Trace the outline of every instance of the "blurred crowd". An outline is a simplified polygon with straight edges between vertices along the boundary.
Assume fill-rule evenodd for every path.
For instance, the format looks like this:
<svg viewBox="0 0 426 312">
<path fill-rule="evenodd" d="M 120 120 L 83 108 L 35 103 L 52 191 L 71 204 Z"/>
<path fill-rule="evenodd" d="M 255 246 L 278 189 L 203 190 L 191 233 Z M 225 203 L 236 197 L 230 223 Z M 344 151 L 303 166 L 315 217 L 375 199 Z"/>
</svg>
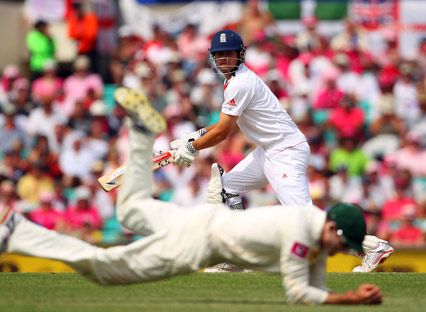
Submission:
<svg viewBox="0 0 426 312">
<path fill-rule="evenodd" d="M 98 61 L 96 17 L 76 7 L 75 15 L 68 20 L 69 35 L 79 42 L 79 54 L 69 67 L 55 61 L 55 42 L 49 34 L 49 23 L 37 21 L 25 40 L 30 53 L 28 75 L 13 63 L 2 70 L 0 85 L 0 205 L 9 205 L 43 227 L 71 234 L 94 243 L 112 244 L 132 239 L 132 234 L 121 228 L 115 218 L 116 191 L 105 193 L 96 182 L 98 177 L 126 161 L 128 135 L 123 110 L 114 103 L 113 90 L 122 85 L 143 91 L 154 105 L 167 118 L 168 130 L 156 139 L 154 150 L 169 150 L 169 142 L 199 128 L 213 124 L 218 120 L 223 96 L 223 79 L 211 69 L 208 50 L 211 37 L 199 34 L 196 24 L 188 24 L 178 33 L 168 33 L 158 25 L 153 25 L 154 39 L 145 40 L 124 27 L 120 28 L 114 50 L 102 70 L 92 63 Z M 397 33 L 383 32 L 386 49 L 379 55 L 373 53 L 367 42 L 366 33 L 351 20 L 344 21 L 344 31 L 329 36 L 318 33 L 318 21 L 313 17 L 303 18 L 303 31 L 290 35 L 280 34 L 269 12 L 262 10 L 255 1 L 249 1 L 240 22 L 229 26 L 240 32 L 247 46 L 246 64 L 265 81 L 307 137 L 311 150 L 309 185 L 314 204 L 324 209 L 337 200 L 361 204 L 368 221 L 368 231 L 397 245 L 425 246 L 426 227 L 426 37 L 418 42 L 416 57 L 406 59 L 399 54 Z M 199 157 L 190 168 L 167 166 L 155 172 L 154 197 L 187 206 L 205 202 L 211 164 L 218 161 L 228 172 L 254 147 L 236 130 L 220 145 L 201 152 Z M 245 194 L 246 207 L 277 204 L 272 188 L 268 187 Z"/>
</svg>

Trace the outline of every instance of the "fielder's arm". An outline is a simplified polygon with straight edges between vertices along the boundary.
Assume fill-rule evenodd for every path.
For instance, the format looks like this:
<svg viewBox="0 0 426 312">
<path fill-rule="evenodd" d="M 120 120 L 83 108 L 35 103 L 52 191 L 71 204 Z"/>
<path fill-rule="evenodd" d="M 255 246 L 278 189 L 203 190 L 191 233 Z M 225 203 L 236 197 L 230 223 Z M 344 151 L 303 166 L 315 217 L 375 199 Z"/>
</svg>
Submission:
<svg viewBox="0 0 426 312">
<path fill-rule="evenodd" d="M 377 285 L 371 284 L 362 284 L 354 291 L 349 291 L 346 293 L 329 293 L 327 298 L 325 302 L 327 304 L 380 304 L 382 301 L 382 294 L 380 289 Z"/>
<path fill-rule="evenodd" d="M 285 290 L 287 301 L 294 304 L 302 303 L 305 304 L 323 304 L 327 299 L 329 292 L 321 288 L 312 285 L 310 279 L 310 266 L 308 256 L 309 249 L 297 255 L 297 251 L 290 251 L 297 247 L 297 244 L 300 244 L 301 248 L 305 245 L 296 242 L 294 247 L 289 250 L 282 250 L 280 265 L 280 269 L 282 277 L 282 283 Z M 325 270 L 325 267 L 321 269 Z"/>
<path fill-rule="evenodd" d="M 331 292 L 325 289 L 324 280 L 325 282 L 325 258 L 321 258 L 318 262 L 312 266 L 309 263 L 308 257 L 300 257 L 295 254 L 289 254 L 283 253 L 281 260 L 281 273 L 283 277 L 283 284 L 286 291 L 287 301 L 291 303 L 318 304 L 380 304 L 382 301 L 382 295 L 378 286 L 370 284 L 362 284 L 356 290 L 345 293 L 341 293 Z"/>
</svg>

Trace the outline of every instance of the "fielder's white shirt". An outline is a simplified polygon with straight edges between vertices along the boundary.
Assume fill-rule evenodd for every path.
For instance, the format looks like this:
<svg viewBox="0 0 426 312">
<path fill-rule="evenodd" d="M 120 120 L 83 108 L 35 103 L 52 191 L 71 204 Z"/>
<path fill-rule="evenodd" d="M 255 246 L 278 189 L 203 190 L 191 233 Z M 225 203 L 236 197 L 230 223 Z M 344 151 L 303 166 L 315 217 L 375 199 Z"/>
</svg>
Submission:
<svg viewBox="0 0 426 312">
<path fill-rule="evenodd" d="M 242 64 L 234 75 L 224 83 L 224 102 L 222 105 L 222 112 L 228 115 L 238 116 L 237 123 L 240 129 L 249 140 L 260 146 L 269 147 L 290 147 L 306 141 L 305 137 L 297 127 L 279 101 L 262 80 L 252 71 Z"/>
<path fill-rule="evenodd" d="M 225 209 L 221 211 L 216 211 L 215 220 L 210 231 L 213 243 L 217 247 L 220 254 L 232 263 L 248 268 L 252 268 L 272 272 L 281 272 L 283 285 L 285 289 L 288 302 L 295 303 L 322 304 L 327 299 L 328 293 L 325 283 L 327 254 L 325 250 L 321 250 L 319 243 L 322 231 L 326 218 L 326 213 L 314 206 L 274 206 L 254 208 L 243 211 L 230 211 Z"/>
</svg>

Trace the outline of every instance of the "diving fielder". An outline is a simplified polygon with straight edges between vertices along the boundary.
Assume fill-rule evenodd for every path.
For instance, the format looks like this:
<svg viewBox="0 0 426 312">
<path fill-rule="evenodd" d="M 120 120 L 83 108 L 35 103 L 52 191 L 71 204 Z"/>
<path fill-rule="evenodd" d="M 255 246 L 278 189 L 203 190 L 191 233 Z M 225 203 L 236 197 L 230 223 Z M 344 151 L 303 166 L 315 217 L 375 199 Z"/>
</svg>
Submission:
<svg viewBox="0 0 426 312">
<path fill-rule="evenodd" d="M 241 212 L 229 210 L 224 204 L 203 204 L 188 210 L 172 204 L 150 198 L 152 178 L 151 159 L 154 133 L 164 129 L 160 126 L 161 116 L 148 106 L 132 106 L 128 101 L 125 106 L 134 119 L 130 132 L 130 158 L 122 186 L 119 191 L 118 216 L 122 224 L 138 233 L 144 233 L 149 236 L 128 245 L 102 249 L 68 236 L 42 228 L 11 211 L 11 207 L 2 207 L 0 213 L 0 250 L 14 253 L 63 261 L 80 273 L 94 281 L 103 285 L 138 283 L 163 279 L 173 276 L 195 272 L 204 267 L 225 261 L 246 267 L 269 271 L 280 271 L 288 302 L 311 304 L 376 304 L 382 302 L 381 290 L 375 285 L 363 284 L 354 291 L 343 293 L 333 293 L 325 288 L 325 262 L 328 255 L 351 248 L 360 252 L 366 229 L 362 214 L 357 207 L 347 204 L 337 204 L 327 213 L 313 206 L 303 205 L 296 207 L 271 206 L 265 209 L 256 208 Z M 142 108 L 145 113 L 138 113 Z"/>
<path fill-rule="evenodd" d="M 216 33 L 212 38 L 210 51 L 211 62 L 217 71 L 225 76 L 224 87 L 224 100 L 219 120 L 217 124 L 193 132 L 180 139 L 171 142 L 171 147 L 176 150 L 175 155 L 175 164 L 186 166 L 190 166 L 198 151 L 216 145 L 225 139 L 236 125 L 249 140 L 255 143 L 257 147 L 228 173 L 223 173 L 221 180 L 222 185 L 217 184 L 224 202 L 232 209 L 244 209 L 240 194 L 256 189 L 260 189 L 269 182 L 274 190 L 279 201 L 283 205 L 308 205 L 312 203 L 308 187 L 307 168 L 309 163 L 310 149 L 306 139 L 278 100 L 265 83 L 252 71 L 244 65 L 245 53 L 246 48 L 239 34 L 229 30 L 223 30 Z M 364 258 L 361 266 L 353 270 L 357 272 L 371 272 L 393 252 L 393 248 L 385 241 L 369 235 L 364 243 Z M 217 200 L 217 190 L 208 193 L 208 202 Z M 223 172 L 216 163 L 211 169 Z"/>
</svg>

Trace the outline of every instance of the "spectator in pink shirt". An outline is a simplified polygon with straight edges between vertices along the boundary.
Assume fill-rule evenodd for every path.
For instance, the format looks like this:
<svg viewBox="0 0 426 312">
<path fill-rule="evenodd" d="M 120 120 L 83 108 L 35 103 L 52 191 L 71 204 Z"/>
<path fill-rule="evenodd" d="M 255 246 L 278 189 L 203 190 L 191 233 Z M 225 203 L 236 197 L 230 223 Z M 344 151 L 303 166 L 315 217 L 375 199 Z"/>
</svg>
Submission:
<svg viewBox="0 0 426 312">
<path fill-rule="evenodd" d="M 402 216 L 402 212 L 405 206 L 410 205 L 416 206 L 416 203 L 412 195 L 412 177 L 410 173 L 406 170 L 396 171 L 394 177 L 395 193 L 394 197 L 384 202 L 382 212 L 382 217 L 385 222 L 388 221 L 400 220 Z"/>
<path fill-rule="evenodd" d="M 198 33 L 198 29 L 197 25 L 189 23 L 191 24 L 186 25 L 182 32 L 177 39 L 177 45 L 181 56 L 186 59 L 190 61 L 204 61 L 209 49 L 210 43 L 207 37 L 202 35 Z"/>
<path fill-rule="evenodd" d="M 364 123 L 364 112 L 360 108 L 356 106 L 356 99 L 352 96 L 346 95 L 343 99 L 340 107 L 336 108 L 330 115 L 329 122 L 332 127 L 337 131 L 338 136 L 343 137 L 356 139 L 362 137 L 362 130 Z"/>
<path fill-rule="evenodd" d="M 276 69 L 280 72 L 282 79 L 288 80 L 290 79 L 289 72 L 289 67 L 293 59 L 297 58 L 298 52 L 295 46 L 294 37 L 283 37 L 279 43 L 278 41 L 277 49 L 273 50 L 271 53 L 274 59 Z"/>
<path fill-rule="evenodd" d="M 62 227 L 63 217 L 63 213 L 57 210 L 53 206 L 54 194 L 50 192 L 45 192 L 40 195 L 40 206 L 33 211 L 29 215 L 29 219 L 35 223 L 41 226 L 51 230 L 58 230 Z"/>
<path fill-rule="evenodd" d="M 335 109 L 339 107 L 344 97 L 344 93 L 337 88 L 336 81 L 338 74 L 336 70 L 331 69 L 324 74 L 324 87 L 319 90 L 318 95 L 314 100 L 313 105 L 314 109 Z"/>
<path fill-rule="evenodd" d="M 396 166 L 401 169 L 406 169 L 410 171 L 414 176 L 426 176 L 426 151 L 422 147 L 420 143 L 420 137 L 412 134 L 408 134 L 405 138 L 405 143 L 403 147 L 392 154 L 388 155 L 387 160 L 395 162 Z"/>
<path fill-rule="evenodd" d="M 76 203 L 67 207 L 65 214 L 65 218 L 68 226 L 71 231 L 78 231 L 87 228 L 92 231 L 100 229 L 102 225 L 102 220 L 99 213 L 97 208 L 91 203 L 90 198 L 91 194 L 89 189 L 85 187 L 80 187 L 76 189 L 75 194 Z"/>
<path fill-rule="evenodd" d="M 407 205 L 403 207 L 402 216 L 402 223 L 401 227 L 392 234 L 390 240 L 391 244 L 398 244 L 408 246 L 422 246 L 425 241 L 421 229 L 417 227 L 414 223 L 416 219 L 416 207 L 412 205 Z"/>
<path fill-rule="evenodd" d="M 404 195 L 402 190 L 398 189 L 396 191 L 397 194 L 396 197 L 384 203 L 382 211 L 382 220 L 379 225 L 378 230 L 378 236 L 383 239 L 390 240 L 392 232 L 402 219 L 403 215 L 404 208 L 407 206 L 412 206 L 416 207 L 416 203 L 413 199 L 409 197 Z"/>
<path fill-rule="evenodd" d="M 35 100 L 37 100 L 47 96 L 52 96 L 55 98 L 62 96 L 62 81 L 56 74 L 57 65 L 53 60 L 49 60 L 44 64 L 44 68 L 43 75 L 39 78 L 35 80 L 32 86 L 32 93 Z"/>
<path fill-rule="evenodd" d="M 101 79 L 99 75 L 91 73 L 89 70 L 90 66 L 90 62 L 88 56 L 79 56 L 74 62 L 75 73 L 70 76 L 66 79 L 64 83 L 64 87 L 66 106 L 71 106 L 66 110 L 69 112 L 73 111 L 72 108 L 75 102 L 85 100 L 89 92 L 93 92 L 94 99 L 100 99 L 103 93 L 103 84 Z"/>
</svg>

